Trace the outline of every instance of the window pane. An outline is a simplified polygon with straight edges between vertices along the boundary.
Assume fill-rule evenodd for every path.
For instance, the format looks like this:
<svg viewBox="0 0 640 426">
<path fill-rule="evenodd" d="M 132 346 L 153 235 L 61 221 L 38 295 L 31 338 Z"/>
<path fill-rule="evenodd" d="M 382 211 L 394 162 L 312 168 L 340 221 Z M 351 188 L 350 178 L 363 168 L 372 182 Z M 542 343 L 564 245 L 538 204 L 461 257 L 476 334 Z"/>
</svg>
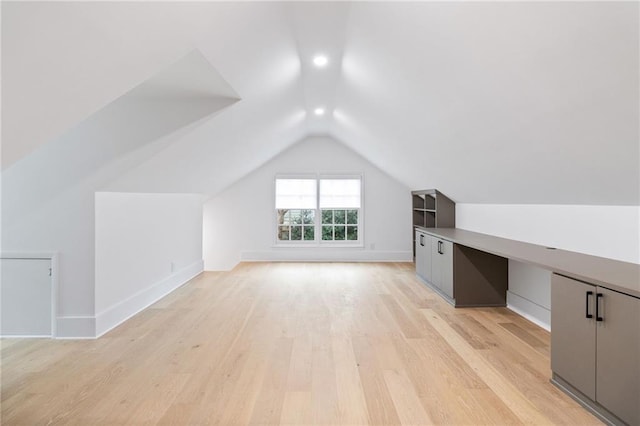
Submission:
<svg viewBox="0 0 640 426">
<path fill-rule="evenodd" d="M 358 210 L 347 210 L 347 224 L 357 224 L 358 222 Z"/>
<path fill-rule="evenodd" d="M 346 217 L 345 212 L 344 210 L 336 210 L 334 211 L 334 215 L 335 223 L 338 224 L 345 224 Z"/>
<path fill-rule="evenodd" d="M 306 209 L 316 209 L 316 201 L 317 187 L 315 179 L 276 179 L 276 194 L 275 199 L 276 209 L 285 209 L 289 208 Z"/>
<path fill-rule="evenodd" d="M 302 211 L 300 210 L 290 210 L 289 215 L 290 213 L 291 221 L 290 223 L 295 224 L 301 224 L 302 222 Z"/>
<path fill-rule="evenodd" d="M 347 226 L 346 233 L 347 240 L 357 240 L 358 238 L 358 230 L 357 226 Z"/>
<path fill-rule="evenodd" d="M 345 227 L 343 226 L 336 226 L 335 229 L 335 240 L 344 240 L 345 238 Z"/>
<path fill-rule="evenodd" d="M 333 223 L 333 211 L 331 210 L 322 210 L 322 223 L 325 224 L 329 224 Z"/>
<path fill-rule="evenodd" d="M 333 227 L 331 226 L 322 226 L 322 240 L 333 240 Z"/>
<path fill-rule="evenodd" d="M 289 240 L 289 226 L 279 226 L 278 229 L 278 239 L 282 241 Z"/>
<path fill-rule="evenodd" d="M 320 179 L 320 208 L 360 208 L 361 183 L 361 179 Z"/>
<path fill-rule="evenodd" d="M 306 224 L 314 224 L 314 220 L 315 212 L 314 210 L 303 210 L 302 213 L 303 223 Z"/>
<path fill-rule="evenodd" d="M 314 227 L 310 226 L 306 226 L 305 225 L 303 234 L 304 240 L 311 241 L 313 241 L 315 237 L 314 232 Z"/>
<path fill-rule="evenodd" d="M 277 223 L 280 224 L 288 223 L 287 218 L 287 216 L 288 210 L 284 209 L 278 209 L 277 212 Z"/>
<path fill-rule="evenodd" d="M 302 238 L 302 227 L 300 226 L 293 226 L 291 229 L 291 240 L 301 240 Z"/>
</svg>

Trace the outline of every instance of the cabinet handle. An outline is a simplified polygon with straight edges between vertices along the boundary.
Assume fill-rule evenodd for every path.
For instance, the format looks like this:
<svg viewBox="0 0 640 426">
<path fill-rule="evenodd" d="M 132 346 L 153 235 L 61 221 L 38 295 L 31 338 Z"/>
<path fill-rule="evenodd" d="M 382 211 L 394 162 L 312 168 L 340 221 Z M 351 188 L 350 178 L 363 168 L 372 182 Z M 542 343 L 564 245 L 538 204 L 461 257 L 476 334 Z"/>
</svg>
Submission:
<svg viewBox="0 0 640 426">
<path fill-rule="evenodd" d="M 442 241 L 438 241 L 438 248 L 437 250 L 439 254 L 444 254 L 442 250 L 442 246 L 443 242 Z"/>
<path fill-rule="evenodd" d="M 600 312 L 599 305 L 600 305 L 599 300 L 604 297 L 602 293 L 597 293 L 596 296 L 596 321 L 600 322 L 604 321 L 604 318 L 600 316 Z"/>
<path fill-rule="evenodd" d="M 422 234 L 420 234 L 420 245 L 423 246 L 424 246 L 424 235 Z"/>
<path fill-rule="evenodd" d="M 593 294 L 593 291 L 587 291 L 586 294 L 586 307 L 585 305 L 586 318 L 593 318 L 593 316 L 590 312 L 589 314 L 589 302 L 590 296 L 594 295 Z"/>
</svg>

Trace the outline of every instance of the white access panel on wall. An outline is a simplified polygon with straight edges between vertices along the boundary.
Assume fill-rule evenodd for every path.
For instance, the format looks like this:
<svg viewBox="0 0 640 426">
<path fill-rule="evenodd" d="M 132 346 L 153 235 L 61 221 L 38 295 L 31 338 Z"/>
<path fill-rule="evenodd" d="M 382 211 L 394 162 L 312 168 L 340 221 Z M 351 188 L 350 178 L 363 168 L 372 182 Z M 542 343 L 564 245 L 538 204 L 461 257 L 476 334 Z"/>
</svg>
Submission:
<svg viewBox="0 0 640 426">
<path fill-rule="evenodd" d="M 19 258 L 1 258 L 0 263 L 0 335 L 5 336 L 52 336 L 53 284 L 51 273 L 52 263 L 51 259 Z"/>
</svg>

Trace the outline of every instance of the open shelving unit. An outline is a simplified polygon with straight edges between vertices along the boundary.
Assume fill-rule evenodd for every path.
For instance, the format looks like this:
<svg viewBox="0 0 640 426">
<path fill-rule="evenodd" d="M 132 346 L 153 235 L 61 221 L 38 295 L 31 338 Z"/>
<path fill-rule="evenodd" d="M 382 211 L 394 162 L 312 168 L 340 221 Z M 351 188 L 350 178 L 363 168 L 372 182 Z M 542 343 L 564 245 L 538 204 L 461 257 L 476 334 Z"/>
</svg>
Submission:
<svg viewBox="0 0 640 426">
<path fill-rule="evenodd" d="M 432 228 L 455 228 L 455 202 L 454 202 L 436 189 L 428 189 L 426 190 L 417 190 L 411 192 L 412 200 L 412 233 L 414 256 L 415 258 L 415 227 Z"/>
</svg>

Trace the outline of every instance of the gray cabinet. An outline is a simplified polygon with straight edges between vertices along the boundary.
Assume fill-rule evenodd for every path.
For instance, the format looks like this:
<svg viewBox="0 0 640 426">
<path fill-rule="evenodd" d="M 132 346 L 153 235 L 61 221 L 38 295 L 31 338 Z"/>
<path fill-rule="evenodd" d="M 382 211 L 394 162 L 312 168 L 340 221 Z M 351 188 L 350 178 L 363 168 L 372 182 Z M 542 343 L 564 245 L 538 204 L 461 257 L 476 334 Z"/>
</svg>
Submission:
<svg viewBox="0 0 640 426">
<path fill-rule="evenodd" d="M 599 307 L 598 312 L 602 321 L 597 322 L 596 369 L 596 401 L 630 425 L 640 425 L 640 299 L 598 287 L 597 291 L 600 296 L 598 301 Z"/>
<path fill-rule="evenodd" d="M 552 312 L 551 321 L 551 367 L 554 372 L 570 383 L 577 389 L 588 397 L 595 400 L 595 375 L 596 337 L 595 318 L 593 314 L 593 304 L 595 297 L 595 287 L 572 279 L 552 274 L 551 299 Z"/>
<path fill-rule="evenodd" d="M 435 228 L 455 228 L 455 203 L 450 199 L 440 192 L 434 189 L 429 189 L 425 190 L 411 191 L 412 201 L 412 227 Z M 414 249 L 416 245 L 416 241 L 414 237 Z M 414 256 L 416 255 L 414 250 Z"/>
<path fill-rule="evenodd" d="M 454 246 L 452 242 L 437 238 L 422 231 L 416 229 L 415 256 L 416 274 L 434 289 L 439 292 L 444 296 L 452 303 L 454 303 L 454 284 L 453 280 L 454 258 Z"/>
<path fill-rule="evenodd" d="M 553 381 L 563 387 L 603 417 L 613 423 L 640 424 L 640 299 L 553 273 L 551 293 L 552 310 L 551 325 L 551 365 L 553 373 Z"/>
<path fill-rule="evenodd" d="M 442 293 L 450 299 L 454 299 L 453 280 L 453 243 L 440 239 L 434 237 L 430 237 L 431 242 L 432 277 L 431 281 Z"/>
<path fill-rule="evenodd" d="M 430 241 L 431 237 L 423 232 L 416 230 L 415 233 L 415 260 L 416 274 L 424 280 L 431 281 L 432 268 L 431 263 L 431 243 Z"/>
<path fill-rule="evenodd" d="M 505 306 L 508 281 L 508 263 L 507 259 L 457 244 L 430 234 L 430 230 L 417 229 L 415 233 L 416 267 L 416 274 L 433 289 L 443 296 L 450 303 L 457 307 Z"/>
</svg>

